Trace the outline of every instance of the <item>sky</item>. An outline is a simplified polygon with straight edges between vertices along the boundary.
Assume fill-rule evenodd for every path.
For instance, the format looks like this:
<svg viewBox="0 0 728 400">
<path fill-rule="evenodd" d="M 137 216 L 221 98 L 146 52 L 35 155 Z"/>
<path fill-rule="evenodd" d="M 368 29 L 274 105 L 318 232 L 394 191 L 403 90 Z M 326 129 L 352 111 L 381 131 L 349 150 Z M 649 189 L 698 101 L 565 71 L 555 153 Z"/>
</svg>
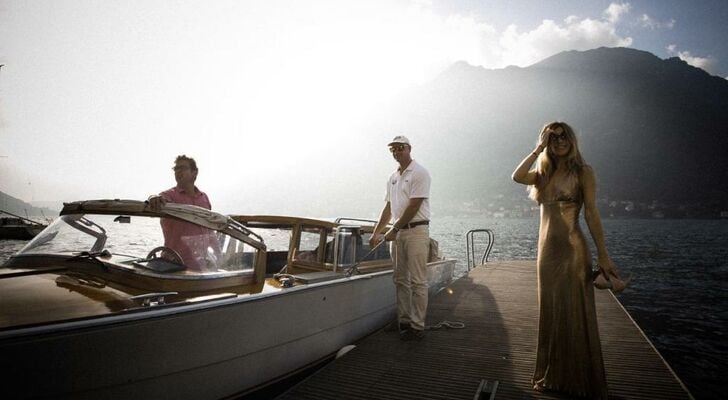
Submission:
<svg viewBox="0 0 728 400">
<path fill-rule="evenodd" d="M 374 214 L 380 209 L 386 177 L 396 166 L 385 146 L 394 135 L 403 133 L 416 143 L 417 133 L 395 124 L 370 124 L 402 92 L 427 82 L 458 60 L 492 69 L 515 65 L 523 68 L 561 51 L 623 46 L 649 51 L 661 58 L 677 57 L 716 76 L 728 78 L 728 27 L 728 2 L 717 0 L 688 1 L 664 0 L 600 1 L 590 0 L 494 1 L 456 0 L 378 1 L 312 0 L 302 1 L 102 0 L 0 1 L 0 149 L 0 191 L 29 202 L 114 198 L 142 199 L 174 185 L 171 167 L 177 154 L 194 156 L 200 167 L 198 186 L 210 196 L 214 210 L 239 213 L 337 213 L 337 206 L 354 197 L 365 197 Z M 420 161 L 437 155 L 412 153 Z"/>
</svg>

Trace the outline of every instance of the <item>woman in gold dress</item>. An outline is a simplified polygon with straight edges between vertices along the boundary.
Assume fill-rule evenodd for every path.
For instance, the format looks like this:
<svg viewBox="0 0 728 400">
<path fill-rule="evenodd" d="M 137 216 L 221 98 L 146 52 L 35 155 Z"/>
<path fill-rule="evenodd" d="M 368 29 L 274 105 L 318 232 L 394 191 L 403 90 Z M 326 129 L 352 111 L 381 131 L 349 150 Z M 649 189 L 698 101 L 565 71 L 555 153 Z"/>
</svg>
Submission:
<svg viewBox="0 0 728 400">
<path fill-rule="evenodd" d="M 519 164 L 512 176 L 516 182 L 530 186 L 530 197 L 540 204 L 540 221 L 537 262 L 538 274 L 539 328 L 536 367 L 533 378 L 533 389 L 539 391 L 550 390 L 593 399 L 607 399 L 607 389 L 594 302 L 594 274 L 592 270 L 590 251 L 579 225 L 579 212 L 584 205 L 586 221 L 598 254 L 599 287 L 610 287 L 615 292 L 621 291 L 625 285 L 609 257 L 605 246 L 602 226 L 595 199 L 596 193 L 594 170 L 585 163 L 580 153 L 573 129 L 564 122 L 552 122 L 543 127 L 537 148 Z M 537 167 L 530 169 L 535 161 Z"/>
</svg>

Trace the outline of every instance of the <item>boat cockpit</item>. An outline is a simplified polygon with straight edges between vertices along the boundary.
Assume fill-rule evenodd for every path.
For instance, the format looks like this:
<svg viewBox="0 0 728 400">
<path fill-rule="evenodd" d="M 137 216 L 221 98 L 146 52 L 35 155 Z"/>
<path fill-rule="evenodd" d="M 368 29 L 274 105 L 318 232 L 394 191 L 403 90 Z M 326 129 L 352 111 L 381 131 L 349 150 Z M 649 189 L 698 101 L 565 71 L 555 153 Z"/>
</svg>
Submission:
<svg viewBox="0 0 728 400">
<path fill-rule="evenodd" d="M 100 282 L 131 294 L 170 292 L 196 295 L 211 293 L 256 293 L 264 290 L 266 283 L 273 289 L 285 288 L 274 278 L 278 273 L 298 277 L 292 284 L 309 283 L 306 276 L 327 280 L 351 275 L 353 266 L 356 273 L 367 273 L 390 269 L 392 264 L 388 246 L 383 245 L 373 249 L 368 245 L 375 221 L 352 219 L 327 220 L 280 216 L 227 216 L 194 206 L 169 203 L 156 212 L 144 202 L 132 200 L 91 200 L 65 204 L 60 217 L 7 262 L 0 275 L 6 277 L 52 272 L 59 275 L 56 285 L 71 287 L 89 285 Z"/>
<path fill-rule="evenodd" d="M 236 292 L 249 291 L 256 285 L 262 286 L 265 261 L 265 246 L 261 238 L 228 217 L 196 206 L 167 204 L 159 211 L 152 211 L 145 202 L 129 200 L 99 200 L 69 203 L 64 205 L 61 216 L 6 263 L 3 275 L 29 273 L 43 269 L 67 269 L 76 276 L 88 275 L 134 289 L 160 291 L 205 291 L 237 286 Z"/>
</svg>

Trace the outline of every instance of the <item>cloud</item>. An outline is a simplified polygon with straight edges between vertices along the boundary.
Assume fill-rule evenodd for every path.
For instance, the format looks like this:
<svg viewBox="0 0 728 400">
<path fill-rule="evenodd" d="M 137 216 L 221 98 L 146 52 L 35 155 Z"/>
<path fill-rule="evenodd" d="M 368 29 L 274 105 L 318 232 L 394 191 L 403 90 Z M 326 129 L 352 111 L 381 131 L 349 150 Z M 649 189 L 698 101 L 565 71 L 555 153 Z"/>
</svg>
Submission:
<svg viewBox="0 0 728 400">
<path fill-rule="evenodd" d="M 612 24 L 616 24 L 624 14 L 628 14 L 631 9 L 630 3 L 611 3 L 608 7 L 604 12 L 606 16 L 606 20 Z"/>
<path fill-rule="evenodd" d="M 676 45 L 672 44 L 666 47 L 668 54 L 678 57 L 689 64 L 695 67 L 700 68 L 711 74 L 716 74 L 717 68 L 718 60 L 711 56 L 703 57 L 696 56 L 692 55 L 689 51 L 679 51 Z"/>
<path fill-rule="evenodd" d="M 501 36 L 500 43 L 503 49 L 501 63 L 507 65 L 527 66 L 559 52 L 567 50 L 586 50 L 603 46 L 610 47 L 623 47 L 631 45 L 633 39 L 629 37 L 623 37 L 616 33 L 614 23 L 607 20 L 596 20 L 588 18 L 580 19 L 569 15 L 561 24 L 551 20 L 545 20 L 536 28 L 527 32 L 519 33 L 516 26 L 512 25 L 507 28 Z"/>
<path fill-rule="evenodd" d="M 665 28 L 666 29 L 672 29 L 676 22 L 673 18 L 668 21 L 664 22 L 658 21 L 646 14 L 642 14 L 639 20 L 640 26 L 653 30 Z"/>
<path fill-rule="evenodd" d="M 489 25 L 480 23 L 478 31 L 472 31 L 473 35 L 477 35 L 481 46 L 476 57 L 471 56 L 460 58 L 476 65 L 481 65 L 487 68 L 500 68 L 511 65 L 524 67 L 533 64 L 562 51 L 571 50 L 585 50 L 601 47 L 623 47 L 630 46 L 633 41 L 631 37 L 619 35 L 616 26 L 619 20 L 630 11 L 631 7 L 629 3 L 612 3 L 603 13 L 603 19 L 581 18 L 570 14 L 560 22 L 548 19 L 542 21 L 540 25 L 531 30 L 522 31 L 515 25 L 510 25 L 501 32 L 497 32 Z M 470 21 L 471 29 L 478 25 Z M 465 22 L 462 18 L 458 22 Z"/>
<path fill-rule="evenodd" d="M 443 16 L 434 12 L 431 2 L 424 0 L 411 2 L 405 14 L 388 21 L 396 26 L 377 29 L 387 33 L 388 43 L 399 42 L 398 50 L 392 53 L 392 60 L 406 56 L 405 63 L 421 66 L 416 69 L 422 70 L 417 81 L 423 82 L 433 69 L 424 66 L 438 64 L 438 70 L 460 60 L 488 68 L 501 68 L 511 65 L 523 67 L 531 65 L 560 52 L 570 50 L 587 50 L 599 47 L 626 47 L 632 44 L 632 38 L 618 33 L 617 25 L 631 10 L 630 3 L 612 3 L 596 18 L 568 15 L 561 21 L 546 19 L 528 31 L 512 24 L 500 30 L 493 25 L 475 16 L 455 14 Z M 412 68 L 408 68 L 407 78 L 413 80 Z M 400 49 L 407 49 L 406 54 Z"/>
<path fill-rule="evenodd" d="M 600 47 L 626 47 L 632 45 L 633 39 L 618 32 L 617 25 L 627 16 L 631 9 L 630 3 L 612 3 L 596 17 L 568 15 L 562 20 L 545 19 L 538 25 L 527 29 L 511 24 L 502 29 L 476 15 L 449 14 L 444 16 L 436 12 L 431 0 L 414 0 L 401 7 L 387 8 L 386 18 L 379 16 L 377 29 L 373 31 L 369 25 L 352 23 L 340 24 L 332 41 L 343 43 L 337 47 L 341 59 L 352 58 L 367 66 L 366 70 L 384 73 L 380 68 L 386 68 L 392 82 L 403 84 L 424 82 L 454 62 L 464 60 L 471 64 L 491 68 L 503 68 L 510 65 L 526 67 L 560 52 L 570 50 L 587 50 Z M 391 61 L 384 64 L 375 61 L 381 57 Z M 368 48 L 366 43 L 379 43 L 375 48 Z M 357 46 L 343 44 L 356 42 Z"/>
</svg>

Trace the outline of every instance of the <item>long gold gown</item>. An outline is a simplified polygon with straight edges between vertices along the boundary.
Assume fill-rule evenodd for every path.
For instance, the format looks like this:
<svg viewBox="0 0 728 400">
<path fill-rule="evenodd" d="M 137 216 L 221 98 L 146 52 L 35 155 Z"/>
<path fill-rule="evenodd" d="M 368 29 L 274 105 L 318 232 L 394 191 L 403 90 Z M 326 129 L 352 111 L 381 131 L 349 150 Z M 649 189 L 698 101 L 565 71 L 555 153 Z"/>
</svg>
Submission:
<svg viewBox="0 0 728 400">
<path fill-rule="evenodd" d="M 594 399 L 607 399 L 607 389 L 597 323 L 592 278 L 590 253 L 579 225 L 579 215 L 584 201 L 579 186 L 565 178 L 554 176 L 544 188 L 540 208 L 541 213 L 537 263 L 538 272 L 539 328 L 536 366 L 532 382 L 542 388 Z"/>
</svg>

